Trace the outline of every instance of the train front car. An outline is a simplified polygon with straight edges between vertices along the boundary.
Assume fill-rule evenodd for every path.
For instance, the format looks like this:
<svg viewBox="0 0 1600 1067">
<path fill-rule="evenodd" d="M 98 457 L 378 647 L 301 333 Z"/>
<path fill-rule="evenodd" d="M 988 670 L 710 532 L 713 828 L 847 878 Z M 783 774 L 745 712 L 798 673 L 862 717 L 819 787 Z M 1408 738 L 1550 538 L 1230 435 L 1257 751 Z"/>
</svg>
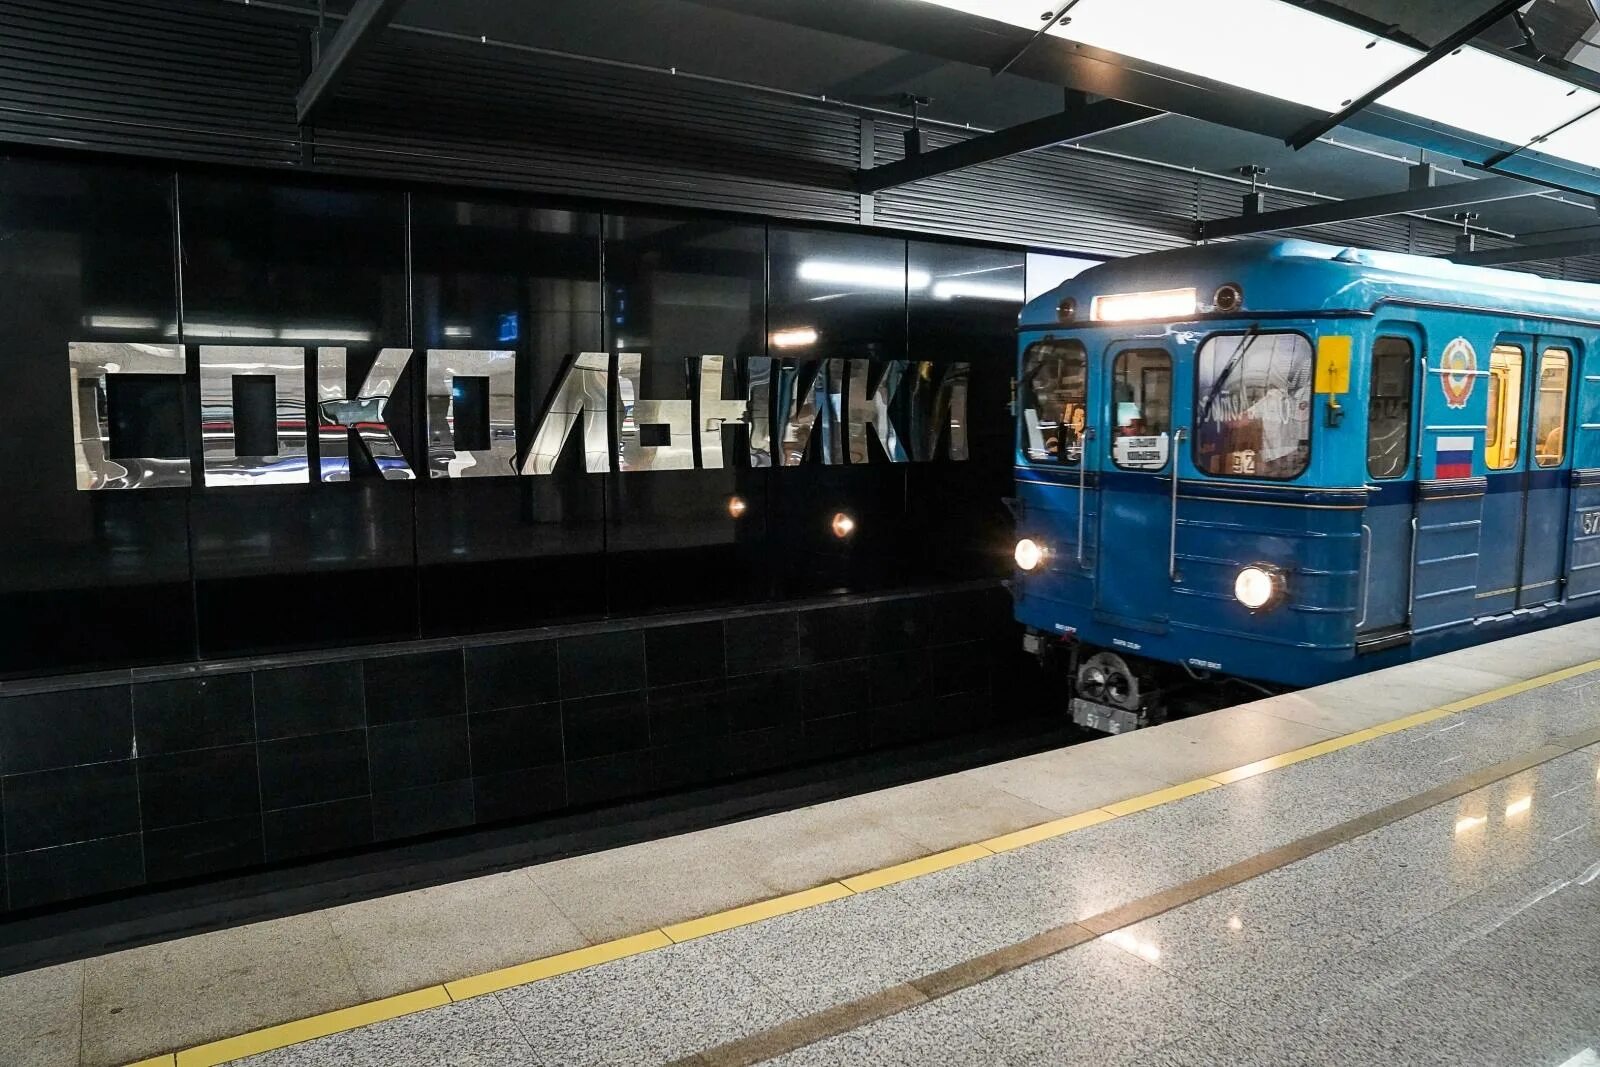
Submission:
<svg viewBox="0 0 1600 1067">
<path fill-rule="evenodd" d="M 1398 480 L 1392 502 L 1368 488 L 1369 470 L 1403 479 L 1412 473 L 1409 430 L 1413 357 L 1351 360 L 1371 347 L 1369 292 L 1337 249 L 1300 242 L 1250 242 L 1138 256 L 1097 266 L 1026 306 L 1021 321 L 1017 399 L 1015 604 L 1028 644 L 1071 689 L 1073 719 L 1093 729 L 1116 733 L 1159 721 L 1194 701 L 1215 704 L 1223 685 L 1267 688 L 1316 684 L 1352 672 L 1357 636 L 1404 626 L 1405 577 L 1361 589 L 1369 539 L 1408 537 L 1413 507 Z M 1366 398 L 1373 366 L 1395 401 L 1369 419 L 1350 396 Z"/>
</svg>

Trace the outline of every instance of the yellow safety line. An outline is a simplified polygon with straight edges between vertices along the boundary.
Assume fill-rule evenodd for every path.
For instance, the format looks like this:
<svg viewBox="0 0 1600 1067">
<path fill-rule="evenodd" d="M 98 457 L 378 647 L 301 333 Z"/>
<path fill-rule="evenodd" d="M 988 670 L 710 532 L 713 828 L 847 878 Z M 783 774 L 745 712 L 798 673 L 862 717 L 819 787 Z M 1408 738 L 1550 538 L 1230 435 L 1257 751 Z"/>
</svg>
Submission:
<svg viewBox="0 0 1600 1067">
<path fill-rule="evenodd" d="M 801 910 L 968 863 L 1159 806 L 1481 706 L 1491 702 L 1600 669 L 1600 660 L 1592 660 L 1247 764 L 1069 816 L 819 886 L 518 965 L 299 1020 L 144 1060 L 127 1067 L 209 1067 L 423 1010 L 587 968 Z"/>
</svg>

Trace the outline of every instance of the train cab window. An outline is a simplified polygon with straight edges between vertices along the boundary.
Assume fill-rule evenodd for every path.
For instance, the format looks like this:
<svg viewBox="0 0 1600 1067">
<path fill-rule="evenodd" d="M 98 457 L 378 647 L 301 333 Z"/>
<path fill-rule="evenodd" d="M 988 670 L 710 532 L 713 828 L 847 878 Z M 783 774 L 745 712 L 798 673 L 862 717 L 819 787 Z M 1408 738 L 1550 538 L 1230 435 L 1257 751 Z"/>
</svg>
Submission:
<svg viewBox="0 0 1600 1067">
<path fill-rule="evenodd" d="M 1109 443 L 1111 456 L 1119 468 L 1140 470 L 1157 470 L 1165 467 L 1168 459 L 1171 426 L 1172 362 L 1170 354 L 1160 348 L 1120 351 L 1113 364 L 1112 391 L 1111 399 L 1113 435 Z"/>
<path fill-rule="evenodd" d="M 1538 391 L 1535 402 L 1534 423 L 1534 452 L 1537 465 L 1541 467 L 1558 467 L 1564 458 L 1564 449 L 1571 362 L 1570 353 L 1562 349 L 1548 348 L 1541 353 Z"/>
<path fill-rule="evenodd" d="M 1400 478 L 1406 471 L 1410 455 L 1410 429 L 1414 380 L 1412 344 L 1403 338 L 1381 337 L 1374 344 L 1369 406 L 1367 462 L 1369 476 L 1376 479 Z"/>
<path fill-rule="evenodd" d="M 1198 352 L 1193 460 L 1197 468 L 1210 475 L 1283 480 L 1303 474 L 1309 462 L 1311 425 L 1310 409 L 1314 354 L 1309 339 L 1298 333 L 1250 333 L 1213 335 L 1204 342 Z"/>
<path fill-rule="evenodd" d="M 1497 342 L 1491 352 L 1488 386 L 1488 412 L 1485 442 L 1485 466 L 1491 470 L 1505 470 L 1515 466 L 1520 453 L 1520 442 L 1524 353 L 1518 345 Z"/>
<path fill-rule="evenodd" d="M 1083 443 L 1087 425 L 1087 358 L 1082 344 L 1075 340 L 1037 342 L 1026 349 L 1022 378 L 1019 388 L 1021 443 L 1027 459 L 1033 463 L 1081 463 Z"/>
</svg>

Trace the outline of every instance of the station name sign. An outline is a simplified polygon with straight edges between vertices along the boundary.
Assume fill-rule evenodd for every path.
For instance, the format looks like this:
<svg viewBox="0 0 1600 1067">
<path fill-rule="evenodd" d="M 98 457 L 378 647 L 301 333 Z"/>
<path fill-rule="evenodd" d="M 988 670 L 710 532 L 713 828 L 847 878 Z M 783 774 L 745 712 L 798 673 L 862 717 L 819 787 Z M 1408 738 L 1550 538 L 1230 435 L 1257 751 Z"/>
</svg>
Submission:
<svg viewBox="0 0 1600 1067">
<path fill-rule="evenodd" d="M 970 364 L 832 359 L 808 360 L 702 355 L 681 360 L 687 399 L 649 399 L 642 396 L 644 357 L 637 353 L 587 352 L 569 356 L 528 427 L 519 428 L 514 350 L 381 349 L 358 388 L 351 390 L 347 349 L 321 346 L 309 366 L 305 347 L 197 345 L 202 465 L 198 482 L 208 488 L 349 481 L 353 448 L 360 450 L 383 480 L 409 480 L 418 476 L 390 426 L 387 407 L 399 378 L 414 362 L 422 364 L 426 472 L 430 478 L 550 476 L 574 432 L 580 437 L 585 471 L 596 473 L 723 468 L 737 463 L 731 449 L 746 448 L 749 466 L 795 466 L 811 455 L 824 464 L 967 459 L 966 410 Z M 73 341 L 68 347 L 73 403 L 76 479 L 79 490 L 185 487 L 194 484 L 190 455 L 126 456 L 111 428 L 128 421 L 129 413 L 116 411 L 119 376 L 160 376 L 181 380 L 189 366 L 185 345 Z M 317 443 L 315 464 L 308 443 L 313 432 Z"/>
</svg>

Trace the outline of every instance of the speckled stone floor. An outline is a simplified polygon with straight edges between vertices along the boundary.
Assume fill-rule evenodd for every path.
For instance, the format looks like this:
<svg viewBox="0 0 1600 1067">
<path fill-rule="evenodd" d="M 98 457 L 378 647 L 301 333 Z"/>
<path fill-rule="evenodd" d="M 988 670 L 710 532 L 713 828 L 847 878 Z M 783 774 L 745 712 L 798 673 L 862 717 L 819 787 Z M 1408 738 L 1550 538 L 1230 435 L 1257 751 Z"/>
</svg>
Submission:
<svg viewBox="0 0 1600 1067">
<path fill-rule="evenodd" d="M 1087 943 L 779 1056 L 782 1064 L 1497 1064 L 1600 1065 L 1600 745 L 1570 752 Z M 731 827 L 0 979 L 0 1064 L 100 1067 L 632 932 L 996 834 L 1361 728 L 1600 655 L 1600 623 L 1573 626 L 1134 734 Z M 803 1019 L 1215 872 L 1600 725 L 1600 672 L 1576 677 L 1146 811 L 936 873 L 696 940 L 241 1060 L 252 1066 L 662 1064 Z"/>
</svg>

